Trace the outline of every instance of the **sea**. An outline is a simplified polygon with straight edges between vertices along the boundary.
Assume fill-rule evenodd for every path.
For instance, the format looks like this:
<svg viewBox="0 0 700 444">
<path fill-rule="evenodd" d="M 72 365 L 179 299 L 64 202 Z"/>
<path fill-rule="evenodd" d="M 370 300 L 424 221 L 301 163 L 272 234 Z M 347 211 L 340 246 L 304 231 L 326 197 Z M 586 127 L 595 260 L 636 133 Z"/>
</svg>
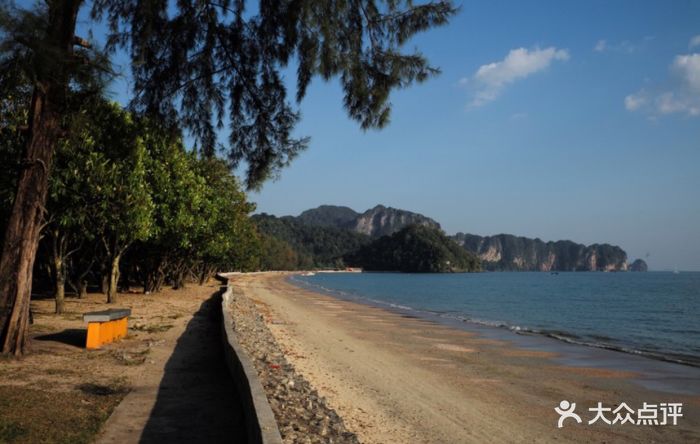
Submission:
<svg viewBox="0 0 700 444">
<path fill-rule="evenodd" d="M 485 272 L 456 274 L 354 273 L 317 273 L 311 276 L 294 275 L 290 279 L 296 284 L 340 298 L 387 308 L 452 324 L 479 325 L 505 330 L 524 335 L 543 336 L 559 341 L 594 348 L 611 350 L 700 368 L 700 272 L 654 272 L 636 273 L 568 272 Z"/>
</svg>

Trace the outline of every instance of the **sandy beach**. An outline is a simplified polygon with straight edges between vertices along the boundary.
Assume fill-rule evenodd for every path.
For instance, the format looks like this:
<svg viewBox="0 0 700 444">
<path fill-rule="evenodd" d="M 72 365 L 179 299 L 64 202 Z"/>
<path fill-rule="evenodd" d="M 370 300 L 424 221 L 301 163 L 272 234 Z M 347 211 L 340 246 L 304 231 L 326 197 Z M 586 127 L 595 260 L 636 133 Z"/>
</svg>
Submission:
<svg viewBox="0 0 700 444">
<path fill-rule="evenodd" d="M 232 281 L 240 293 L 254 302 L 288 359 L 342 417 L 350 430 L 364 443 L 548 442 L 698 442 L 700 438 L 700 397 L 649 390 L 636 383 L 633 373 L 606 369 L 567 366 L 555 361 L 553 353 L 514 347 L 511 343 L 378 308 L 340 300 L 291 285 L 283 272 L 238 275 Z M 645 403 L 683 403 L 683 415 L 676 426 L 588 423 L 595 414 L 587 411 L 599 402 L 614 409 L 623 401 L 635 410 Z M 558 414 L 553 410 L 563 399 L 577 403 L 576 412 L 584 419 L 580 425 L 569 418 L 561 429 L 557 428 Z"/>
</svg>

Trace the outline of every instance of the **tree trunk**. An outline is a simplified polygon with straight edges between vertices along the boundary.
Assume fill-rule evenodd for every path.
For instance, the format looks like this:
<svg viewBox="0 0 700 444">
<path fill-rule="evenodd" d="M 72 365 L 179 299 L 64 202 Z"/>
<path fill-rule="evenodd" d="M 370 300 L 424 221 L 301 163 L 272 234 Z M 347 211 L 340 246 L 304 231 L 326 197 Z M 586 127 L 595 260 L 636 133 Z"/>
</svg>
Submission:
<svg viewBox="0 0 700 444">
<path fill-rule="evenodd" d="M 164 271 L 160 271 L 158 275 L 154 289 L 154 292 L 160 292 L 166 280 L 166 276 Z"/>
<path fill-rule="evenodd" d="M 78 284 L 79 287 L 78 296 L 79 299 L 83 299 L 87 297 L 87 290 L 88 284 L 87 280 L 83 279 L 81 279 Z"/>
<path fill-rule="evenodd" d="M 65 269 L 63 264 L 63 260 L 59 257 L 54 257 L 54 267 L 55 287 L 54 291 L 55 301 L 55 314 L 59 314 L 63 313 L 65 300 Z"/>
<path fill-rule="evenodd" d="M 23 167 L 18 180 L 14 202 L 6 230 L 0 263 L 0 351 L 4 354 L 23 355 L 26 350 L 33 267 L 39 240 L 54 148 L 60 135 L 60 115 L 58 109 L 62 104 L 68 81 L 65 65 L 61 64 L 59 69 L 43 69 L 36 81 L 29 111 L 27 138 L 24 151 Z M 49 2 L 49 21 L 45 44 L 55 47 L 56 57 L 68 60 L 72 55 L 72 45 L 77 14 L 81 0 L 59 0 Z"/>
<path fill-rule="evenodd" d="M 59 314 L 63 313 L 65 298 L 65 262 L 66 258 L 64 254 L 65 239 L 64 236 L 58 228 L 53 228 L 49 234 L 52 246 L 51 251 L 51 269 L 54 282 L 55 314 Z"/>
<path fill-rule="evenodd" d="M 199 285 L 201 286 L 203 285 L 210 280 L 214 273 L 215 268 L 213 266 L 205 265 L 204 264 L 199 280 Z"/>
<path fill-rule="evenodd" d="M 186 272 L 184 269 L 184 267 L 180 267 L 176 272 L 174 282 L 173 289 L 184 289 L 185 287 L 185 280 Z"/>
<path fill-rule="evenodd" d="M 12 210 L 5 234 L 2 256 L 0 260 L 0 347 L 3 354 L 22 355 L 25 351 L 31 289 L 34 261 L 39 240 L 48 185 L 48 178 L 58 126 L 58 116 L 50 110 L 47 100 L 47 86 L 37 84 L 32 99 L 30 113 L 30 132 L 24 154 L 26 164 L 20 174 Z"/>
<path fill-rule="evenodd" d="M 117 254 L 112 258 L 109 279 L 109 286 L 107 296 L 107 303 L 117 303 L 117 287 L 119 279 L 119 270 L 120 254 Z"/>
<path fill-rule="evenodd" d="M 82 272 L 78 274 L 77 281 L 78 286 L 77 291 L 79 299 L 84 299 L 87 295 L 88 282 L 87 277 L 91 270 L 94 263 L 94 257 L 88 265 Z"/>
<path fill-rule="evenodd" d="M 101 275 L 100 286 L 100 291 L 101 293 L 106 295 L 108 292 L 109 287 L 110 273 L 106 272 Z"/>
</svg>

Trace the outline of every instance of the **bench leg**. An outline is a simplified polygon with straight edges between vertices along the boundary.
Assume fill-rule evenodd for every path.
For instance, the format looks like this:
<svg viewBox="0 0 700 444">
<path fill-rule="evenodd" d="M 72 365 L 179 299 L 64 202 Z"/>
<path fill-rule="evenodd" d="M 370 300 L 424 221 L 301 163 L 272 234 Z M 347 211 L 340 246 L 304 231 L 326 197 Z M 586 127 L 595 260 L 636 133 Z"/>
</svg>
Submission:
<svg viewBox="0 0 700 444">
<path fill-rule="evenodd" d="M 101 333 L 101 323 L 97 322 L 88 323 L 87 335 L 86 348 L 89 349 L 95 349 L 99 348 L 102 344 Z"/>
<path fill-rule="evenodd" d="M 123 338 L 125 336 L 124 327 L 124 319 L 119 319 L 114 321 L 114 338 L 115 340 Z"/>
<path fill-rule="evenodd" d="M 126 337 L 128 333 L 128 318 L 124 317 L 126 318 L 121 319 L 121 337 Z"/>
</svg>

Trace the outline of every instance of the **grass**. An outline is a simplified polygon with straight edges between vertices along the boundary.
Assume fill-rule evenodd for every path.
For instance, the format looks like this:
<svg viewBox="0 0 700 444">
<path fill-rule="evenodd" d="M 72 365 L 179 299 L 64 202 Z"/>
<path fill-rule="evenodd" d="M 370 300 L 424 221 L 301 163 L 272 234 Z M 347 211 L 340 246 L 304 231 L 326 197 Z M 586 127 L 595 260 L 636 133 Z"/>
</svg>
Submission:
<svg viewBox="0 0 700 444">
<path fill-rule="evenodd" d="M 153 324 L 149 325 L 136 325 L 129 328 L 136 331 L 141 331 L 149 333 L 158 333 L 167 331 L 174 326 L 171 324 Z"/>
<path fill-rule="evenodd" d="M 46 442 L 79 444 L 92 442 L 103 424 L 127 392 L 122 380 L 115 380 L 109 385 L 83 384 L 68 392 L 54 392 L 18 386 L 0 386 L 0 443 L 27 443 Z"/>
<path fill-rule="evenodd" d="M 131 366 L 132 365 L 139 365 L 143 364 L 147 360 L 147 356 L 150 352 L 150 348 L 146 348 L 146 349 L 138 351 L 114 351 L 113 356 L 117 361 L 123 365 Z"/>
</svg>

